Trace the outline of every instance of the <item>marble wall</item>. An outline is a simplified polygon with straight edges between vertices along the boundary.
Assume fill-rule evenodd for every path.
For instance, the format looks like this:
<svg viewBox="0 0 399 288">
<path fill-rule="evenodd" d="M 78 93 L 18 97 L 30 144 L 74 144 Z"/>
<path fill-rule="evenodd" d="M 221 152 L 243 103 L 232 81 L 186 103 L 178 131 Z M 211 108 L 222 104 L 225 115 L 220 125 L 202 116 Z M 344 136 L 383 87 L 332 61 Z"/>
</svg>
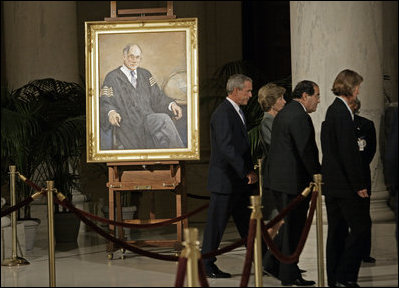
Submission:
<svg viewBox="0 0 399 288">
<path fill-rule="evenodd" d="M 307 79 L 312 80 L 319 84 L 320 88 L 321 101 L 316 112 L 311 115 L 314 122 L 318 140 L 322 120 L 328 107 L 335 99 L 335 95 L 331 92 L 332 84 L 337 74 L 344 69 L 348 68 L 356 71 L 363 76 L 364 80 L 361 86 L 359 98 L 362 102 L 362 114 L 366 117 L 374 118 L 377 122 L 383 111 L 382 66 L 383 57 L 382 42 L 382 2 L 357 2 L 349 1 L 345 2 L 337 1 L 323 2 L 323 6 L 317 1 L 300 1 L 291 3 L 291 52 L 293 85 L 302 80 Z"/>
<path fill-rule="evenodd" d="M 6 69 L 5 68 L 6 78 L 9 88 L 15 89 L 24 85 L 33 80 L 45 78 L 53 78 L 64 81 L 79 82 L 78 65 L 78 55 L 76 17 L 76 1 L 4 1 L 2 14 L 4 23 L 3 31 L 4 35 L 4 53 Z"/>
<path fill-rule="evenodd" d="M 384 81 L 384 91 L 387 97 L 393 102 L 398 102 L 398 1 L 383 1 L 383 69 L 383 73 L 389 76 L 389 80 Z"/>
</svg>

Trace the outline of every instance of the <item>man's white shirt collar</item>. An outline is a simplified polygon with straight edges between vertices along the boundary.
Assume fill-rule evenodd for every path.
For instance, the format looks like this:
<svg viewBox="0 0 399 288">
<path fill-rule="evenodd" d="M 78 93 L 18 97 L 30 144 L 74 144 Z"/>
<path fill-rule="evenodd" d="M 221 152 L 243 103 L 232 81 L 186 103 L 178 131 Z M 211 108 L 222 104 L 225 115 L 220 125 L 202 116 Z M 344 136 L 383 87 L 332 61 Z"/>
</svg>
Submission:
<svg viewBox="0 0 399 288">
<path fill-rule="evenodd" d="M 307 113 L 307 111 L 304 105 L 298 100 L 292 99 L 294 100 L 300 104 L 303 108 L 306 113 Z"/>
<path fill-rule="evenodd" d="M 351 115 L 352 120 L 354 120 L 354 115 L 352 111 L 347 103 L 343 97 L 339 96 L 336 97 L 338 98 L 345 104 Z"/>
<path fill-rule="evenodd" d="M 231 103 L 238 114 L 242 120 L 245 125 L 245 119 L 243 119 L 243 118 L 239 111 L 240 109 L 239 105 L 232 100 L 228 97 L 225 98 Z"/>
<path fill-rule="evenodd" d="M 123 64 L 120 69 L 127 77 L 129 80 L 129 82 L 132 82 L 132 77 L 133 77 L 131 73 L 132 70 L 131 70 L 128 68 Z M 136 78 L 137 76 L 137 69 L 135 69 L 136 73 Z"/>
</svg>

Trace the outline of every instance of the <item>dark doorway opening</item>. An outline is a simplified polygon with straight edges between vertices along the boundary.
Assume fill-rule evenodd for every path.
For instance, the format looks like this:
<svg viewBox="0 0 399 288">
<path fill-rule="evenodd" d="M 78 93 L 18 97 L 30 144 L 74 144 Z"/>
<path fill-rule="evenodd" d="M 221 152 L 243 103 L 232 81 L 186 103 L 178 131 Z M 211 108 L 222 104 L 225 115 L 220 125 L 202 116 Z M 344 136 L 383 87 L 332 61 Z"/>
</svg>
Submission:
<svg viewBox="0 0 399 288">
<path fill-rule="evenodd" d="M 265 81 L 269 82 L 283 79 L 291 76 L 291 54 L 290 31 L 290 10 L 289 1 L 242 1 L 243 45 L 243 60 L 252 64 L 260 70 Z"/>
</svg>

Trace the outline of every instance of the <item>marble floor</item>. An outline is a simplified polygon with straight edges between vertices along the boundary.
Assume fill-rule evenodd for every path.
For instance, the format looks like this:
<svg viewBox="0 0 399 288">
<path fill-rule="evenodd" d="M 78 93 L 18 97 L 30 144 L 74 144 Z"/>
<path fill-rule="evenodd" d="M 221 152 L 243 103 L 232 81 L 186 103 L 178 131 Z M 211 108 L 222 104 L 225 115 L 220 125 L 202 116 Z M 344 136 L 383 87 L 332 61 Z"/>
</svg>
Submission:
<svg viewBox="0 0 399 288">
<path fill-rule="evenodd" d="M 56 286 L 63 287 L 174 287 L 177 268 L 177 263 L 153 259 L 135 254 L 128 251 L 124 254 L 119 250 L 114 252 L 112 261 L 108 259 L 106 251 L 106 241 L 95 233 L 81 229 L 78 239 L 78 246 L 57 245 L 55 254 L 56 260 Z M 395 223 L 373 223 L 372 254 L 377 260 L 375 264 L 362 264 L 359 276 L 359 285 L 365 287 L 398 287 L 398 262 L 396 241 L 394 235 Z M 49 286 L 49 271 L 47 233 L 46 224 L 42 223 L 35 242 L 35 247 L 23 256 L 31 264 L 20 266 L 11 267 L 1 266 L 1 287 L 39 287 Z M 240 247 L 230 252 L 219 256 L 216 264 L 224 271 L 232 273 L 233 277 L 229 279 L 208 279 L 209 286 L 218 287 L 239 287 L 245 256 L 245 247 Z M 316 225 L 312 225 L 304 250 L 300 258 L 300 267 L 308 271 L 303 276 L 307 279 L 317 280 L 317 272 Z M 171 239 L 175 238 L 175 230 L 168 228 L 156 228 L 157 231 L 141 230 L 131 232 L 131 237 L 138 239 L 149 239 L 154 238 Z M 222 246 L 230 244 L 238 240 L 238 234 L 233 224 L 229 223 L 223 238 Z M 263 276 L 263 287 L 281 287 L 280 281 L 271 277 Z M 174 255 L 174 251 L 170 248 L 145 248 L 152 251 L 167 254 Z M 204 223 L 190 223 L 190 227 L 198 227 L 201 242 Z M 248 285 L 255 287 L 253 270 Z M 324 242 L 326 237 L 326 224 L 324 230 Z"/>
</svg>

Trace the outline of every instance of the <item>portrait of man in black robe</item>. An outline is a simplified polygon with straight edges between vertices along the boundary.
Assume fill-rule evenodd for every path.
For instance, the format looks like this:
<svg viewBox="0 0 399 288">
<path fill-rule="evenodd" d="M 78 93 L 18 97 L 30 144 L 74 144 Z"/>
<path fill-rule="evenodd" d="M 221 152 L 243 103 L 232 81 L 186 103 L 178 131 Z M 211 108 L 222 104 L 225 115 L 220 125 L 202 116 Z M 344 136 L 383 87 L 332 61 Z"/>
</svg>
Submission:
<svg viewBox="0 0 399 288">
<path fill-rule="evenodd" d="M 107 74 L 102 84 L 100 94 L 100 150 L 125 149 L 147 149 L 170 148 L 184 148 L 185 146 L 177 129 L 175 123 L 181 119 L 183 115 L 183 110 L 174 100 L 166 95 L 159 87 L 153 76 L 149 70 L 139 67 L 142 56 L 142 50 L 138 44 L 128 44 L 123 50 L 123 64 Z"/>
</svg>

